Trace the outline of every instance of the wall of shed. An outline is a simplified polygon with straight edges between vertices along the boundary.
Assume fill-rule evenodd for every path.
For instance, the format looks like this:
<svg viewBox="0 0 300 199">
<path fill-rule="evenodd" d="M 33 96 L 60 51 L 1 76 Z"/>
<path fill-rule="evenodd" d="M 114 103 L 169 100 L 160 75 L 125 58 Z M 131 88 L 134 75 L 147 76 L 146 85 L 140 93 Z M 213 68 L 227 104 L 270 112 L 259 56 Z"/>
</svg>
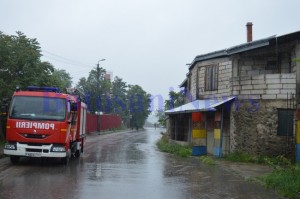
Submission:
<svg viewBox="0 0 300 199">
<path fill-rule="evenodd" d="M 190 142 L 190 120 L 191 114 L 185 114 L 181 113 L 183 114 L 171 114 L 169 115 L 168 124 L 168 134 L 171 140 L 178 141 L 186 142 Z"/>
</svg>

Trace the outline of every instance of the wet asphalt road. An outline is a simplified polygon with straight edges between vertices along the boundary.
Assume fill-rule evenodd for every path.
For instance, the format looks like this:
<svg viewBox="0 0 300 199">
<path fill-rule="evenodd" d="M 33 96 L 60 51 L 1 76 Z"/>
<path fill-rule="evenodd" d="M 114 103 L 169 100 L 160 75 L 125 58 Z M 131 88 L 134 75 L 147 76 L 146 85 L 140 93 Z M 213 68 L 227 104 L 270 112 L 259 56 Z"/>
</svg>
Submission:
<svg viewBox="0 0 300 199">
<path fill-rule="evenodd" d="M 234 175 L 218 166 L 212 166 L 201 164 L 197 158 L 177 158 L 172 155 L 159 152 L 156 148 L 155 143 L 160 137 L 160 129 L 147 129 L 146 131 L 117 133 L 105 135 L 90 135 L 87 139 L 87 143 L 84 154 L 78 159 L 73 159 L 67 167 L 56 160 L 46 160 L 43 162 L 38 159 L 29 159 L 23 158 L 18 165 L 12 165 L 7 157 L 0 160 L 0 199 L 26 198 L 27 199 L 72 199 L 93 199 L 97 198 L 110 199 L 173 199 L 220 198 L 278 198 L 272 190 L 267 190 L 258 185 L 246 181 L 238 176 Z"/>
</svg>

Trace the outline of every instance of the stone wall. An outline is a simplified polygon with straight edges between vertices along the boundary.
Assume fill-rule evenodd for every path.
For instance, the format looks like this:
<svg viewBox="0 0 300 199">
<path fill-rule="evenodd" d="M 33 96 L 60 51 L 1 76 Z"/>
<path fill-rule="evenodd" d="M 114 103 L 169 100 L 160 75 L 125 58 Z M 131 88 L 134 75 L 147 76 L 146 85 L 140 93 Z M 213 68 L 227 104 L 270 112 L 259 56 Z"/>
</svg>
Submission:
<svg viewBox="0 0 300 199">
<path fill-rule="evenodd" d="M 231 129 L 230 130 L 230 138 L 231 152 L 240 150 L 248 152 L 254 154 L 261 154 L 274 156 L 281 155 L 285 154 L 288 150 L 292 150 L 287 148 L 287 143 L 292 143 L 293 139 L 292 137 L 278 136 L 277 133 L 278 117 L 277 108 L 282 108 L 286 107 L 286 100 L 258 100 L 258 108 L 254 110 L 251 108 L 252 104 L 248 101 L 242 100 L 244 101 L 237 101 L 241 104 L 238 107 L 233 105 L 231 109 L 230 122 Z M 289 146 L 292 147 L 292 144 Z"/>
</svg>

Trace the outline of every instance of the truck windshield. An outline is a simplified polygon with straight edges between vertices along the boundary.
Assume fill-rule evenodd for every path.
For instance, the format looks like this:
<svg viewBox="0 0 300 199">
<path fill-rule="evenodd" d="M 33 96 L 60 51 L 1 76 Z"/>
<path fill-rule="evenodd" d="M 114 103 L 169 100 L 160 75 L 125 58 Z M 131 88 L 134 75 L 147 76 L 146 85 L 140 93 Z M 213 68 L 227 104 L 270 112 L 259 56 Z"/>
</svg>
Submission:
<svg viewBox="0 0 300 199">
<path fill-rule="evenodd" d="M 19 119 L 40 120 L 64 121 L 66 117 L 66 101 L 65 99 L 57 98 L 41 97 L 23 96 L 15 96 L 12 101 L 9 116 L 11 118 Z"/>
</svg>

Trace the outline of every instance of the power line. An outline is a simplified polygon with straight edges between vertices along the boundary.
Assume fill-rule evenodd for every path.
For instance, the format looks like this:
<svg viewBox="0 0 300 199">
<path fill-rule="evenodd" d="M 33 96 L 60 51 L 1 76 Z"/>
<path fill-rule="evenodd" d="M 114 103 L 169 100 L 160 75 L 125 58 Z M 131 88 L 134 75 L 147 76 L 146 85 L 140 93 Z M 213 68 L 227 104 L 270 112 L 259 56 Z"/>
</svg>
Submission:
<svg viewBox="0 0 300 199">
<path fill-rule="evenodd" d="M 93 66 L 84 65 L 77 63 L 70 62 L 58 59 L 50 56 L 44 55 L 42 56 L 49 59 L 49 60 L 53 60 L 57 62 L 63 63 L 68 65 L 77 66 L 90 68 Z"/>
<path fill-rule="evenodd" d="M 87 67 L 92 68 L 90 67 L 94 65 L 93 64 L 89 65 L 90 64 L 85 64 L 75 60 L 64 57 L 53 53 L 46 50 L 41 50 L 44 52 L 50 55 L 51 56 L 43 55 L 43 56 L 57 61 L 60 62 L 67 64 L 71 64 L 74 65 Z"/>
</svg>

